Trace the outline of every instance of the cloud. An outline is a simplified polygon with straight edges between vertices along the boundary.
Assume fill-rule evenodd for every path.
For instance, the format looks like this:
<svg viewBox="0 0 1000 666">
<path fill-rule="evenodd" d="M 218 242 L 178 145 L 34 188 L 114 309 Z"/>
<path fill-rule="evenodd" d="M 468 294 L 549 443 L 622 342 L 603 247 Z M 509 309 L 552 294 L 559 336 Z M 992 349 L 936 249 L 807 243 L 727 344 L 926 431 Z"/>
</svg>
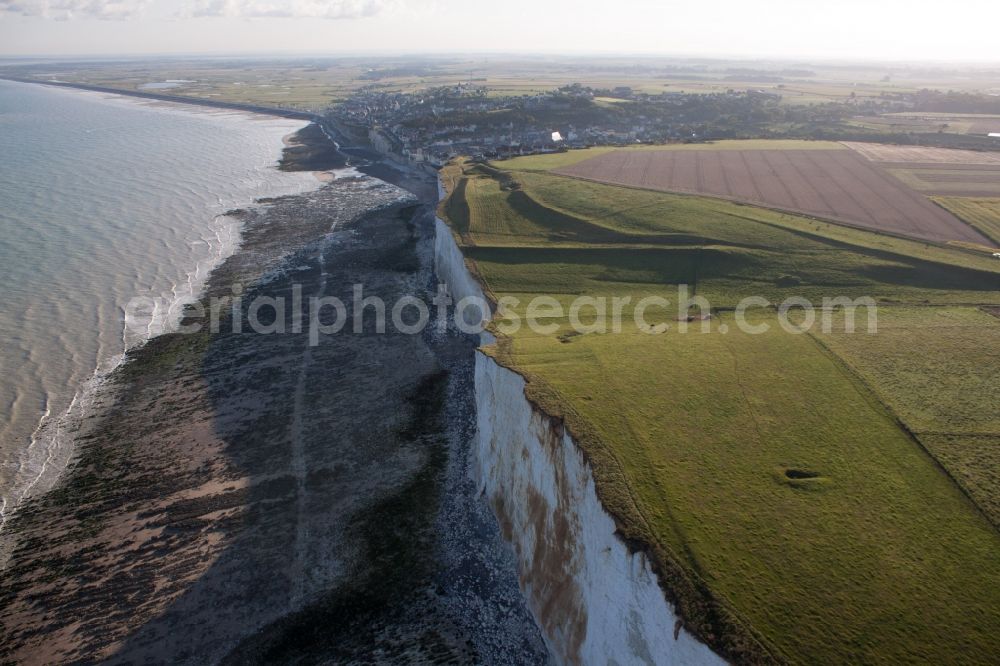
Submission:
<svg viewBox="0 0 1000 666">
<path fill-rule="evenodd" d="M 187 0 L 178 16 L 185 17 L 299 18 L 354 19 L 373 16 L 383 11 L 393 0 Z M 121 20 L 135 17 L 140 14 L 151 4 L 151 0 L 0 0 L 0 15 L 11 14 L 60 20 L 87 18 L 92 19 Z"/>
<path fill-rule="evenodd" d="M 60 20 L 67 20 L 75 18 L 86 18 L 108 20 L 121 20 L 130 18 L 142 12 L 151 0 L 0 0 L 0 14 L 9 13 L 32 17 L 39 17 Z"/>
<path fill-rule="evenodd" d="M 195 0 L 187 15 L 196 17 L 289 18 L 357 19 L 376 15 L 386 7 L 388 0 L 205 0 Z"/>
</svg>

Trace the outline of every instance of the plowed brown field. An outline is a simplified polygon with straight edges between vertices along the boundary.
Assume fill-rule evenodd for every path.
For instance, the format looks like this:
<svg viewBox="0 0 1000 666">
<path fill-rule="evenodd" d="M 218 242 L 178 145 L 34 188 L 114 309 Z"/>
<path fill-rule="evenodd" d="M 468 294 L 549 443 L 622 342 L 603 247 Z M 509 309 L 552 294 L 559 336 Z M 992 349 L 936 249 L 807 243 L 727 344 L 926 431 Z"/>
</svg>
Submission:
<svg viewBox="0 0 1000 666">
<path fill-rule="evenodd" d="M 984 236 L 853 150 L 776 150 L 678 151 L 666 149 L 636 151 L 620 150 L 600 155 L 553 172 L 595 181 L 665 191 L 708 195 L 811 215 L 862 227 L 936 241 L 963 241 L 991 245 Z"/>
</svg>

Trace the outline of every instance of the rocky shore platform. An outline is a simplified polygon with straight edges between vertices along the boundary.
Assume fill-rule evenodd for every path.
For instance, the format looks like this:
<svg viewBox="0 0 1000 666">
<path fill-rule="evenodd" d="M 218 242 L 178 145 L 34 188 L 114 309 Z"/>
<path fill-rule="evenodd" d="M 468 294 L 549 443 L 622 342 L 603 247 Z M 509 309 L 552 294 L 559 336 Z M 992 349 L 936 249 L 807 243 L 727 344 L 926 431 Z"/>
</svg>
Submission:
<svg viewBox="0 0 1000 666">
<path fill-rule="evenodd" d="M 212 273 L 200 302 L 207 313 L 213 301 L 229 313 L 235 298 L 303 298 L 302 318 L 287 307 L 280 327 L 273 308 L 262 308 L 257 319 L 274 325 L 268 334 L 250 331 L 245 308 L 239 318 L 220 317 L 220 328 L 162 335 L 135 350 L 101 388 L 90 413 L 74 427 L 76 459 L 52 492 L 28 500 L 3 534 L 13 553 L 0 578 L 0 663 L 546 663 L 546 649 L 519 592 L 512 554 L 469 477 L 469 444 L 474 432 L 473 339 L 433 320 L 419 334 L 376 330 L 374 317 L 366 318 L 360 334 L 347 327 L 309 344 L 309 298 L 335 296 L 350 305 L 355 284 L 390 306 L 405 294 L 429 302 L 436 289 L 432 258 L 436 181 L 422 172 L 380 164 L 367 167 L 379 176 L 338 178 L 309 193 L 268 201 L 242 211 L 243 241 L 239 250 Z M 286 153 L 283 168 L 316 169 L 324 136 L 313 128 L 302 133 Z M 205 321 L 190 307 L 185 326 Z M 325 308 L 319 321 L 330 323 L 335 309 Z"/>
</svg>

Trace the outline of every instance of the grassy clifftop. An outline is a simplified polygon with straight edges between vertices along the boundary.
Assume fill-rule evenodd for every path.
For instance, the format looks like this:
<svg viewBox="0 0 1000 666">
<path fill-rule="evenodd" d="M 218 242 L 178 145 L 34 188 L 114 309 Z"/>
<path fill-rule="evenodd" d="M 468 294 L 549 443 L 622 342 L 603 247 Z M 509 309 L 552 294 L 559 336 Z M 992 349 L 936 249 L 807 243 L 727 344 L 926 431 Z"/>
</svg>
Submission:
<svg viewBox="0 0 1000 666">
<path fill-rule="evenodd" d="M 565 421 L 592 462 L 601 498 L 620 521 L 622 533 L 650 551 L 687 624 L 704 639 L 740 661 L 984 663 L 1000 650 L 1000 537 L 993 523 L 1000 489 L 994 474 L 1000 427 L 992 417 L 996 383 L 975 367 L 992 367 L 1000 321 L 978 308 L 1000 302 L 1000 274 L 990 260 L 951 248 L 890 237 L 719 200 L 663 194 L 589 183 L 544 173 L 549 164 L 504 162 L 517 172 L 459 162 L 447 168 L 444 179 L 451 194 L 441 207 L 488 291 L 512 305 L 493 322 L 500 342 L 486 351 L 527 378 L 529 398 Z M 872 296 L 887 329 L 874 335 L 843 333 L 838 314 L 831 333 L 787 334 L 772 307 L 754 310 L 751 323 L 771 325 L 767 334 L 749 334 L 738 327 L 731 308 L 753 294 L 776 303 L 788 297 Z M 676 288 L 681 283 L 711 302 L 713 316 L 682 335 Z M 632 298 L 621 307 L 621 330 L 615 330 L 611 311 L 586 307 L 579 313 L 587 331 L 571 325 L 568 306 L 579 296 Z M 564 312 L 542 319 L 554 329 L 542 334 L 523 325 L 526 302 L 543 293 L 564 306 Z M 631 318 L 638 300 L 651 294 L 669 298 L 672 306 L 648 311 L 644 326 Z M 651 334 L 649 325 L 667 325 L 665 334 Z"/>
</svg>

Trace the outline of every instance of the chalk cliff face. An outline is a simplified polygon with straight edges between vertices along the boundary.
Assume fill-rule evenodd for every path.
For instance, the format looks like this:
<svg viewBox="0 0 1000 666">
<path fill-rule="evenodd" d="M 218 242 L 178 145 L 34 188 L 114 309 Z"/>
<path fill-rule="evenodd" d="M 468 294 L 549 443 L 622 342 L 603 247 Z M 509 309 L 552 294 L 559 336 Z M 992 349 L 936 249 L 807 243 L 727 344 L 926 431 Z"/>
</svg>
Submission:
<svg viewBox="0 0 1000 666">
<path fill-rule="evenodd" d="M 521 589 L 555 659 L 560 663 L 606 664 L 722 664 L 726 662 L 682 628 L 643 553 L 632 553 L 616 534 L 614 521 L 599 502 L 590 468 L 577 445 L 556 420 L 541 412 L 526 399 L 524 378 L 477 351 L 475 381 L 478 430 L 472 466 L 480 492 L 492 506 L 505 537 L 516 553 Z M 436 251 L 439 278 L 449 283 L 455 301 L 469 295 L 483 295 L 478 284 L 467 271 L 461 254 L 447 226 L 438 219 Z M 487 332 L 482 343 L 493 342 Z"/>
<path fill-rule="evenodd" d="M 470 327 L 489 320 L 490 312 L 488 303 L 480 286 L 466 268 L 464 257 L 446 224 L 438 218 L 435 222 L 435 271 L 440 281 L 448 284 L 449 292 L 457 308 L 461 308 L 461 316 Z"/>
<path fill-rule="evenodd" d="M 631 553 L 615 533 L 615 523 L 604 510 L 596 494 L 592 473 L 580 450 L 558 422 L 533 407 L 525 398 L 523 378 L 478 352 L 475 377 L 478 428 L 476 473 L 481 490 L 493 506 L 506 539 L 513 545 L 519 562 L 522 589 L 554 655 L 563 663 L 723 664 L 723 660 L 679 626 L 678 618 L 666 600 L 643 553 Z"/>
</svg>

